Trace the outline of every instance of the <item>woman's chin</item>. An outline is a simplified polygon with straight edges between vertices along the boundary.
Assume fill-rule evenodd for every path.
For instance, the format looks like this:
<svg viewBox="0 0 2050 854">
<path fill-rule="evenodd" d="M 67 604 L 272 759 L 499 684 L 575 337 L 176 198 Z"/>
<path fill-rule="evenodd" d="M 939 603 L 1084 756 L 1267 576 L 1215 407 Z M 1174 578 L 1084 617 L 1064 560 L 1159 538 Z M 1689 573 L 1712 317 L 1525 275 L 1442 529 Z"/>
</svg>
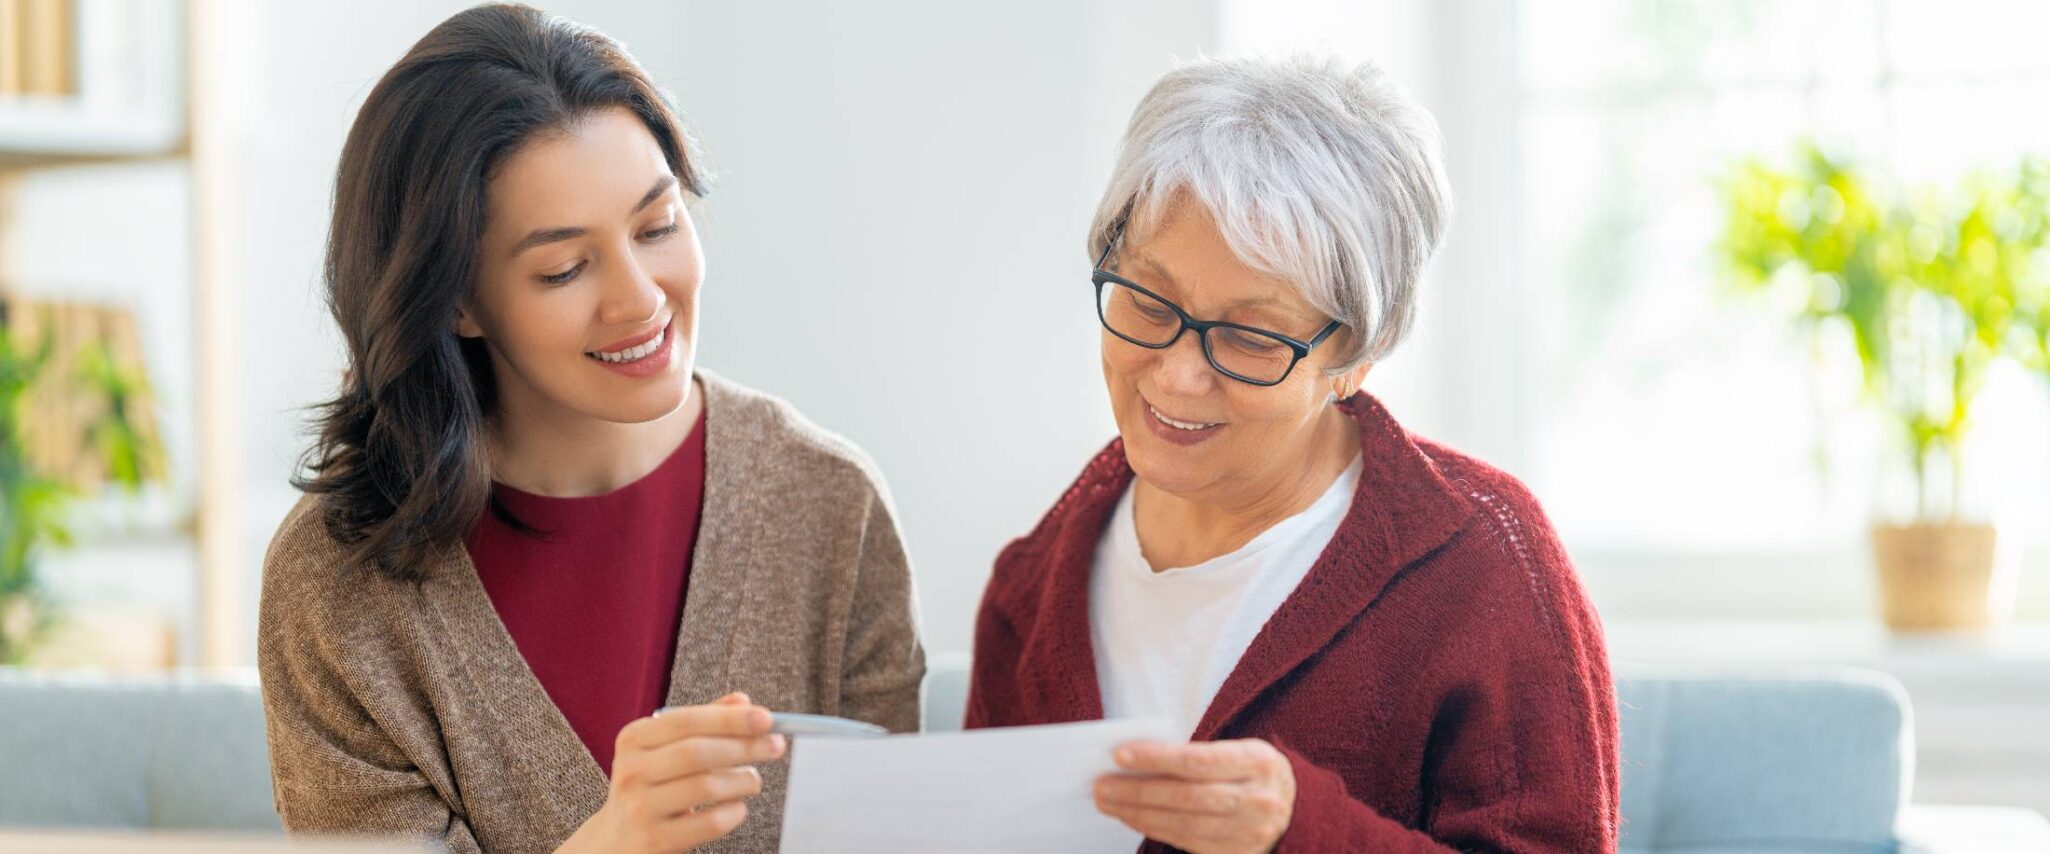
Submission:
<svg viewBox="0 0 2050 854">
<path fill-rule="evenodd" d="M 656 421 L 675 413 L 687 403 L 692 383 L 687 376 L 680 376 L 672 383 L 664 383 L 658 387 L 643 387 L 627 395 L 586 401 L 586 405 L 578 407 L 584 413 L 599 420 L 620 424 L 638 424 Z"/>
<path fill-rule="evenodd" d="M 1150 436 L 1128 437 L 1125 444 L 1126 457 L 1136 476 L 1150 487 L 1170 494 L 1185 495 L 1197 491 L 1202 484 L 1209 481 L 1209 467 L 1204 457 L 1208 456 L 1202 448 L 1179 446 L 1160 441 Z"/>
<path fill-rule="evenodd" d="M 655 421 L 669 416 L 682 409 L 687 401 L 689 382 L 681 383 L 673 396 L 668 396 L 658 401 L 645 402 L 635 407 L 626 423 L 643 423 Z"/>
</svg>

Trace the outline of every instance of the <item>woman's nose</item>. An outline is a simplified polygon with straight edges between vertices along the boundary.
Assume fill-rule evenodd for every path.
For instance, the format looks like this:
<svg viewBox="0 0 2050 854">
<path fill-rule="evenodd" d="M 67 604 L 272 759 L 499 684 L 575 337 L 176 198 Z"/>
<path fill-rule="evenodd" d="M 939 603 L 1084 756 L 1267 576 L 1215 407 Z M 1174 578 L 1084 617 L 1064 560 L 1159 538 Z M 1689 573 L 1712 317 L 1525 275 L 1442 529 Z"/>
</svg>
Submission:
<svg viewBox="0 0 2050 854">
<path fill-rule="evenodd" d="M 627 325 L 647 322 L 658 315 L 665 300 L 664 291 L 645 271 L 631 253 L 626 253 L 617 268 L 618 272 L 606 283 L 606 290 L 599 312 L 601 322 L 611 325 Z"/>
<path fill-rule="evenodd" d="M 1203 352 L 1200 336 L 1193 330 L 1184 330 L 1183 334 L 1165 350 L 1160 351 L 1155 367 L 1155 382 L 1163 391 L 1187 394 L 1198 394 L 1208 391 L 1216 376 Z"/>
</svg>

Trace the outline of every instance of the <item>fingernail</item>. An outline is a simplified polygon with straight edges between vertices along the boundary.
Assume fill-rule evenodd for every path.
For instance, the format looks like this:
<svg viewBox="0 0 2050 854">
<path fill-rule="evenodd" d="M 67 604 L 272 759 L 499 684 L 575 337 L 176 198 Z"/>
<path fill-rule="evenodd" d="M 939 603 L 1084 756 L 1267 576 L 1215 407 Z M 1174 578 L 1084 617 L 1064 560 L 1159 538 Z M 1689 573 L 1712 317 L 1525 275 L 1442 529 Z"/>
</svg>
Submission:
<svg viewBox="0 0 2050 854">
<path fill-rule="evenodd" d="M 772 750 L 776 755 L 781 755 L 787 747 L 787 742 L 786 737 L 779 733 L 770 735 Z"/>
<path fill-rule="evenodd" d="M 1134 759 L 1134 752 L 1129 748 L 1120 747 L 1114 752 L 1114 758 L 1117 763 L 1121 765 L 1130 764 Z"/>
<path fill-rule="evenodd" d="M 767 710 L 755 709 L 750 714 L 748 718 L 749 727 L 758 731 L 767 730 L 773 723 L 772 716 Z"/>
</svg>

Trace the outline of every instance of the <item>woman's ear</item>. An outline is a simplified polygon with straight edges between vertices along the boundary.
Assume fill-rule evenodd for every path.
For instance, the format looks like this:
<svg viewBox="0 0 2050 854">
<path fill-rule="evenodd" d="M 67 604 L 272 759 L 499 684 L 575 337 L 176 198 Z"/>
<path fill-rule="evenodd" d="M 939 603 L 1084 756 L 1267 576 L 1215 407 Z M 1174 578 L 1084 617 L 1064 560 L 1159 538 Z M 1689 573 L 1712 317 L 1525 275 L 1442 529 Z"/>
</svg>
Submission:
<svg viewBox="0 0 2050 854">
<path fill-rule="evenodd" d="M 1340 400 L 1348 399 L 1363 386 L 1364 380 L 1373 367 L 1373 362 L 1364 362 L 1333 377 L 1333 393 Z"/>
<path fill-rule="evenodd" d="M 466 306 L 458 308 L 458 312 L 454 322 L 454 330 L 458 336 L 468 338 L 484 338 L 484 332 L 481 326 L 477 323 L 471 310 Z"/>
</svg>

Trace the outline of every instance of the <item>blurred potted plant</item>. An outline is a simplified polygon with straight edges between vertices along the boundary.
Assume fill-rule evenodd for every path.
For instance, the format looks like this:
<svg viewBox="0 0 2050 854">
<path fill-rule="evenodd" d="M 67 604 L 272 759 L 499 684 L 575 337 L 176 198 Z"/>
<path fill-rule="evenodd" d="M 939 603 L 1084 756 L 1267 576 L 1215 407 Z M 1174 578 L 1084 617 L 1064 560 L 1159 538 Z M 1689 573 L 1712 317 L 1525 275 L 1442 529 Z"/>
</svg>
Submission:
<svg viewBox="0 0 2050 854">
<path fill-rule="evenodd" d="M 1742 291 L 1791 294 L 1795 317 L 1818 342 L 1848 339 L 1861 369 L 1862 397 L 1900 436 L 1915 488 L 1913 512 L 1906 521 L 1875 519 L 1870 532 L 1885 620 L 1895 630 L 1954 630 L 1986 628 L 1999 620 L 1991 598 L 1996 532 L 1988 522 L 1961 514 L 1965 462 L 1961 453 L 1988 368 L 2002 358 L 2023 358 L 2042 350 L 2041 311 L 2027 304 L 2043 297 L 2046 246 L 2045 169 L 2033 160 L 2006 178 L 1981 177 L 1913 203 L 1885 196 L 1866 174 L 1805 144 L 1788 170 L 1755 159 L 1741 164 L 1724 188 L 1728 214 L 1719 247 L 1730 281 Z"/>
<path fill-rule="evenodd" d="M 2035 259 L 2035 275 L 2025 276 L 2017 282 L 2015 304 L 2024 321 L 2026 332 L 2016 338 L 2017 357 L 2022 365 L 2046 382 L 2046 390 L 2050 390 L 2050 247 L 2040 245 Z M 2025 160 L 2015 184 L 2021 212 L 2038 235 L 2050 230 L 2050 159 L 2037 157 Z"/>
<path fill-rule="evenodd" d="M 31 443 L 40 434 L 31 427 L 30 401 L 43 384 L 63 378 L 72 381 L 71 395 L 97 398 L 97 402 L 80 421 L 60 421 L 61 429 L 77 429 L 81 434 L 73 438 L 99 467 L 104 479 L 133 490 L 161 475 L 161 451 L 139 402 L 147 390 L 137 373 L 125 369 L 102 338 L 82 342 L 68 360 L 59 349 L 57 334 L 24 335 L 8 315 L 20 313 L 20 304 L 0 300 L 0 665 L 20 663 L 39 638 L 56 622 L 56 613 L 37 578 L 36 562 L 42 548 L 71 545 L 71 536 L 64 520 L 66 507 L 82 493 L 68 472 L 48 472 L 39 464 Z M 59 363 L 76 369 L 55 377 Z"/>
</svg>

